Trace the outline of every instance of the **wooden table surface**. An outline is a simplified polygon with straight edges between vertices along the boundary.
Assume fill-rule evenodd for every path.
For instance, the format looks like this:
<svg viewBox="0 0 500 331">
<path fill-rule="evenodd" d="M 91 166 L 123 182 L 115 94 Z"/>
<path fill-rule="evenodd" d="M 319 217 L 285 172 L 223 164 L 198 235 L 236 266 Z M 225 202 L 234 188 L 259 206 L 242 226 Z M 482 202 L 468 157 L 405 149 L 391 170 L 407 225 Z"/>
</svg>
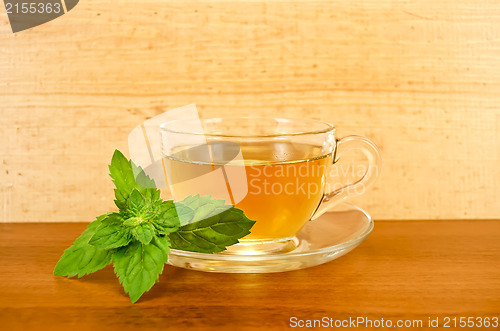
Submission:
<svg viewBox="0 0 500 331">
<path fill-rule="evenodd" d="M 370 319 L 409 319 L 422 320 L 425 326 L 429 318 L 439 317 L 442 326 L 444 317 L 459 317 L 500 316 L 500 221 L 476 221 L 376 221 L 374 233 L 354 251 L 332 262 L 308 269 L 276 274 L 214 274 L 193 271 L 167 266 L 158 283 L 133 306 L 129 301 L 110 267 L 81 279 L 70 279 L 53 276 L 52 270 L 62 252 L 87 225 L 80 223 L 0 224 L 0 330 L 37 330 L 43 327 L 53 330 L 108 329 L 179 329 L 282 329 L 289 328 L 291 316 L 302 320 L 327 318 L 342 319 L 362 317 Z"/>
</svg>

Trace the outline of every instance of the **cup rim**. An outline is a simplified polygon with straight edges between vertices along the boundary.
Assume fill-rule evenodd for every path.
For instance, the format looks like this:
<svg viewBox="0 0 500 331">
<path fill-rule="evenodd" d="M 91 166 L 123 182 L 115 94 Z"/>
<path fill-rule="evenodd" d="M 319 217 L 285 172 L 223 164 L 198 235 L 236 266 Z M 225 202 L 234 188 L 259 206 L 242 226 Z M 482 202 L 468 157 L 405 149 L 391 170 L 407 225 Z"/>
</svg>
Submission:
<svg viewBox="0 0 500 331">
<path fill-rule="evenodd" d="M 306 122 L 314 123 L 316 125 L 320 124 L 325 128 L 307 131 L 303 130 L 294 132 L 265 134 L 232 134 L 216 133 L 194 132 L 169 128 L 166 125 L 176 124 L 174 123 L 193 119 L 182 119 L 165 122 L 160 125 L 160 130 L 172 133 L 179 134 L 202 136 L 215 137 L 253 138 L 281 137 L 290 136 L 296 136 L 320 134 L 331 132 L 335 132 L 336 127 L 332 124 L 324 121 L 311 119 L 285 118 L 283 117 L 248 116 L 230 116 L 226 117 L 212 117 L 199 119 L 203 122 L 227 120 L 262 120 L 264 121 L 273 120 L 284 123 L 289 122 L 299 122 L 303 124 Z"/>
</svg>

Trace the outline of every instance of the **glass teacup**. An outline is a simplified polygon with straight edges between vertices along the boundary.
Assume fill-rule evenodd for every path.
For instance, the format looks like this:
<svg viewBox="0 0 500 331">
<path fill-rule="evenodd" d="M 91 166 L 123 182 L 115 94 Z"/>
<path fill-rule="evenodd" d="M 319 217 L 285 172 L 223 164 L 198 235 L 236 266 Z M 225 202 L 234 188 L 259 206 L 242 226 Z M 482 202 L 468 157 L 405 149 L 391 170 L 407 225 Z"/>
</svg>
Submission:
<svg viewBox="0 0 500 331">
<path fill-rule="evenodd" d="M 315 120 L 254 117 L 236 117 L 232 118 L 214 118 L 201 120 L 203 129 L 191 129 L 199 126 L 190 119 L 167 122 L 161 125 L 163 164 L 173 198 L 178 201 L 190 195 L 210 195 L 214 198 L 221 199 L 243 210 L 246 216 L 256 222 L 249 235 L 241 239 L 240 243 L 230 248 L 229 253 L 245 252 L 264 253 L 293 250 L 294 237 L 309 220 L 314 220 L 344 198 L 362 193 L 376 178 L 380 161 L 380 152 L 371 140 L 361 136 L 349 136 L 337 139 L 334 125 Z M 368 160 L 368 167 L 361 179 L 349 185 L 327 185 L 329 170 L 344 152 L 350 149 L 360 149 Z M 330 192 L 327 187 L 340 187 Z"/>
</svg>

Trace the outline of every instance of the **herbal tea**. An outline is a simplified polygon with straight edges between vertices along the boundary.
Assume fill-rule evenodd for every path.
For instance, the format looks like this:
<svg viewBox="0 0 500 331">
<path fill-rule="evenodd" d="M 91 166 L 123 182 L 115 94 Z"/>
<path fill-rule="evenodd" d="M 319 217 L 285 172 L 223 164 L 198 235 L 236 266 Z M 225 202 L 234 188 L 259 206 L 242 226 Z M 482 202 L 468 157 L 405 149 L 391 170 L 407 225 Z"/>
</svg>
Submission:
<svg viewBox="0 0 500 331">
<path fill-rule="evenodd" d="M 242 241 L 257 241 L 283 239 L 293 237 L 312 216 L 321 202 L 329 168 L 332 163 L 332 154 L 321 154 L 321 146 L 272 141 L 228 145 L 223 142 L 210 142 L 209 147 L 205 145 L 194 147 L 186 146 L 179 148 L 164 159 L 165 172 L 169 175 L 168 180 L 175 200 L 181 200 L 190 195 L 212 195 L 213 198 L 224 199 L 242 209 L 247 217 L 256 222 L 249 234 Z M 234 174 L 246 174 L 246 189 L 242 182 Z M 234 190 L 240 191 L 245 190 L 246 195 L 238 198 Z M 234 155 L 238 154 L 241 148 L 242 159 L 234 160 Z"/>
</svg>

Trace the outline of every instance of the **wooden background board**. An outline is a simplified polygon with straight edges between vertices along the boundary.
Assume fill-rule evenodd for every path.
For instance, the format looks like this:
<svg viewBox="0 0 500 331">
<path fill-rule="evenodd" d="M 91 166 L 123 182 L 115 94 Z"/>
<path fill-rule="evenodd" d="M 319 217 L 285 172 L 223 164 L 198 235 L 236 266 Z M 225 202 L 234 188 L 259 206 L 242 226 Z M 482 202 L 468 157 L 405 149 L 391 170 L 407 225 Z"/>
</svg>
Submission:
<svg viewBox="0 0 500 331">
<path fill-rule="evenodd" d="M 268 1 L 120 1 L 86 0 L 62 17 L 30 30 L 12 35 L 5 11 L 0 6 L 0 195 L 1 221 L 19 222 L 64 221 L 89 221 L 95 216 L 112 208 L 112 184 L 107 175 L 107 165 L 115 148 L 127 151 L 127 134 L 139 123 L 166 110 L 194 102 L 204 117 L 224 115 L 273 115 L 319 119 L 336 123 L 340 136 L 356 133 L 373 138 L 382 150 L 384 162 L 381 178 L 370 192 L 355 201 L 379 219 L 486 219 L 500 217 L 500 2 L 463 0 L 413 1 L 378 0 L 368 1 Z"/>
</svg>

